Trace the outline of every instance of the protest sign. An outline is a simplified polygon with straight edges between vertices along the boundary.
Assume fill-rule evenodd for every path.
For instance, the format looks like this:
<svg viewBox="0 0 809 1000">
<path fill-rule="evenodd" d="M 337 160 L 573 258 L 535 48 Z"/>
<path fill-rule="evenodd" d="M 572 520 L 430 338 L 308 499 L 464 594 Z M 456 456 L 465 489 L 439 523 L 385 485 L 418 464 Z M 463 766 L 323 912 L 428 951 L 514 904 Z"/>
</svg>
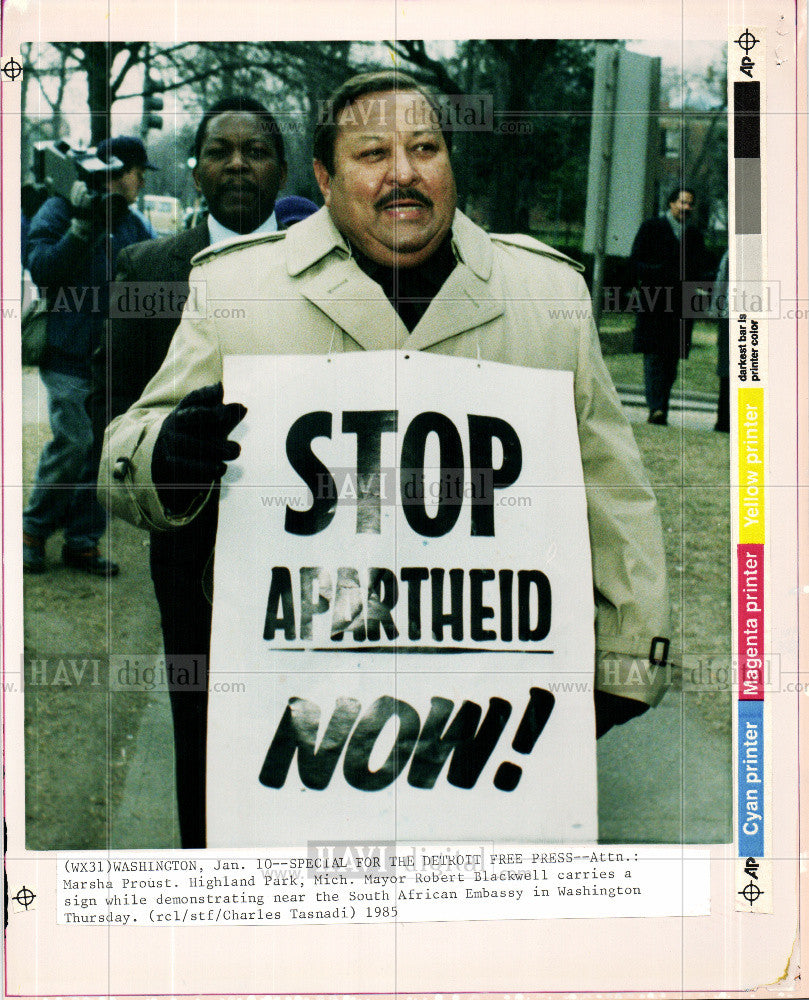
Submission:
<svg viewBox="0 0 809 1000">
<path fill-rule="evenodd" d="M 227 357 L 225 364 L 226 397 L 244 403 L 248 414 L 235 433 L 243 449 L 223 483 L 216 551 L 208 749 L 208 846 L 292 845 L 327 838 L 586 841 L 596 836 L 595 749 L 592 697 L 594 651 L 592 587 L 586 509 L 570 374 L 409 353 L 378 352 L 324 357 Z"/>
</svg>

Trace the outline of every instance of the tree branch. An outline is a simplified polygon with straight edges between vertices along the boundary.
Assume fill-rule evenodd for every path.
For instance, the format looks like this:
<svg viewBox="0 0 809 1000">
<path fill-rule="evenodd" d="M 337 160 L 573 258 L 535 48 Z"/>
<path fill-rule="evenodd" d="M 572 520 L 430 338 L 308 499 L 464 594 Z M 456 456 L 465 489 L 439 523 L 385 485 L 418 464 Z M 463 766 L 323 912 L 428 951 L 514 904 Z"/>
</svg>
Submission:
<svg viewBox="0 0 809 1000">
<path fill-rule="evenodd" d="M 110 85 L 111 99 L 116 100 L 115 96 L 124 79 L 130 70 L 141 61 L 141 53 L 144 44 L 148 46 L 149 43 L 133 43 L 128 48 L 128 55 L 123 67 Z"/>
</svg>

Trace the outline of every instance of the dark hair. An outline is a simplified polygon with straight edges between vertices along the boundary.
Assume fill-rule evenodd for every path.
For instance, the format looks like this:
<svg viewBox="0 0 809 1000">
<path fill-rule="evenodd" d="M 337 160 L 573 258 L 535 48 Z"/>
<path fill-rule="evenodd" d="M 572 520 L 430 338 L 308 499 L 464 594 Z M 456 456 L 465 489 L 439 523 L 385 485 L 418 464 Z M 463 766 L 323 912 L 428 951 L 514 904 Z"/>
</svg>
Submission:
<svg viewBox="0 0 809 1000">
<path fill-rule="evenodd" d="M 693 200 L 696 201 L 696 194 L 694 190 L 687 186 L 678 186 L 672 190 L 667 200 L 667 205 L 677 201 L 681 193 L 687 193 L 691 195 Z"/>
<path fill-rule="evenodd" d="M 365 95 L 389 91 L 415 91 L 423 96 L 437 115 L 443 137 L 449 150 L 451 146 L 451 131 L 447 116 L 442 113 L 442 97 L 437 91 L 407 74 L 396 70 L 382 70 L 355 75 L 335 90 L 322 105 L 314 135 L 313 151 L 314 158 L 322 162 L 330 176 L 334 171 L 334 150 L 337 132 L 337 120 L 344 109 Z"/>
<path fill-rule="evenodd" d="M 194 156 L 198 161 L 205 138 L 207 127 L 210 120 L 219 115 L 230 112 L 237 112 L 253 114 L 261 120 L 266 131 L 271 135 L 277 156 L 281 163 L 285 163 L 285 154 L 283 141 L 277 121 L 271 113 L 257 101 L 247 96 L 236 95 L 221 99 L 206 111 L 200 122 L 196 133 L 194 145 Z"/>
</svg>

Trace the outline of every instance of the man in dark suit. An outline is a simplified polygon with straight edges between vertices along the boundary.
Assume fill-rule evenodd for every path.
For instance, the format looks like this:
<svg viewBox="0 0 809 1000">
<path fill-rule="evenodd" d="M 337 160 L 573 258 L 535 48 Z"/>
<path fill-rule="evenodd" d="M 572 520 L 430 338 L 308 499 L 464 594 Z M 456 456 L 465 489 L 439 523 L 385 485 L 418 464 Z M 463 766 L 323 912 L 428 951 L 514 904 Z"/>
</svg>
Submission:
<svg viewBox="0 0 809 1000">
<path fill-rule="evenodd" d="M 630 259 L 634 278 L 640 291 L 633 349 L 644 354 L 644 376 L 647 404 L 649 408 L 648 423 L 666 425 L 671 391 L 676 378 L 679 359 L 688 357 L 694 319 L 683 318 L 683 282 L 700 280 L 707 276 L 706 250 L 700 232 L 690 224 L 695 202 L 694 190 L 678 187 L 669 195 L 667 212 L 642 224 L 635 238 Z"/>
<path fill-rule="evenodd" d="M 218 102 L 205 113 L 196 132 L 194 182 L 208 204 L 209 216 L 199 225 L 178 235 L 127 248 L 118 258 L 117 280 L 112 291 L 111 318 L 106 347 L 95 356 L 93 419 L 105 424 L 134 404 L 164 360 L 183 309 L 206 309 L 201 289 L 188 286 L 193 256 L 209 245 L 228 238 L 277 230 L 274 201 L 287 176 L 283 142 L 276 120 L 262 105 L 248 97 L 231 97 Z M 177 532 L 151 532 L 150 569 L 160 610 L 166 660 L 174 665 L 169 685 L 173 719 L 181 845 L 186 848 L 205 847 L 205 744 L 207 701 L 207 665 L 211 625 L 210 563 L 216 535 L 217 503 L 213 497 L 197 520 Z"/>
<path fill-rule="evenodd" d="M 277 193 L 287 177 L 283 141 L 275 119 L 262 105 L 248 97 L 231 97 L 218 102 L 203 115 L 195 137 L 193 178 L 197 189 L 207 203 L 209 215 L 202 223 L 177 235 L 129 247 L 118 257 L 117 278 L 111 309 L 111 322 L 106 348 L 96 356 L 96 390 L 105 385 L 109 410 L 97 411 L 108 422 L 135 402 L 164 360 L 188 295 L 192 257 L 212 243 L 250 233 L 273 231 L 278 228 L 274 209 Z M 192 291 L 188 308 L 205 307 Z"/>
</svg>

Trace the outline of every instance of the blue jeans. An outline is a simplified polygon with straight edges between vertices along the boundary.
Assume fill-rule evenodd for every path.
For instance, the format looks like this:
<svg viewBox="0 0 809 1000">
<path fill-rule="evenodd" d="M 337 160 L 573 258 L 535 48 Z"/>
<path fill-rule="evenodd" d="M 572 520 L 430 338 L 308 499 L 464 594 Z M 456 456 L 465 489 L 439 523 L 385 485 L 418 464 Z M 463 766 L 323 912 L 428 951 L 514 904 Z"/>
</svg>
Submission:
<svg viewBox="0 0 809 1000">
<path fill-rule="evenodd" d="M 90 418 L 84 406 L 92 384 L 88 378 L 41 369 L 40 376 L 47 390 L 49 418 L 53 437 L 45 446 L 39 460 L 33 491 L 23 515 L 23 530 L 43 542 L 59 528 L 64 528 L 65 543 L 74 550 L 83 551 L 95 548 L 106 527 L 106 513 L 96 499 L 97 468 L 94 461 L 93 433 Z"/>
</svg>

